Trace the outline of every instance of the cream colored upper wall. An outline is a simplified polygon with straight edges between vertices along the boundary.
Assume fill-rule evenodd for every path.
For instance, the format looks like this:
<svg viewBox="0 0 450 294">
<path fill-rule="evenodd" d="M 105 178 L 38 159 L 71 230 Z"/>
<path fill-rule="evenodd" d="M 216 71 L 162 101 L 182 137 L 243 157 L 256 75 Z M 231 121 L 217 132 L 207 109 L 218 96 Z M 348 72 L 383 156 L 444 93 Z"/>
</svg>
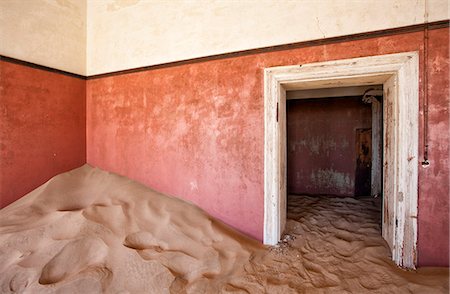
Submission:
<svg viewBox="0 0 450 294">
<path fill-rule="evenodd" d="M 22 60 L 82 75 L 86 75 L 86 0 L 0 0 L 0 54 Z"/>
<path fill-rule="evenodd" d="M 448 0 L 269 0 L 161 0 L 0 0 L 0 54 L 18 59 L 83 75 L 91 75 L 229 52 L 384 29 L 426 22 L 426 10 L 430 21 L 449 19 Z"/>
<path fill-rule="evenodd" d="M 235 0 L 162 1 L 150 0 L 88 0 L 87 70 L 89 75 L 98 74 L 151 65 L 242 50 L 357 33 L 424 23 L 428 11 L 428 21 L 448 19 L 448 0 L 299 0 L 295 1 L 279 0 Z"/>
</svg>

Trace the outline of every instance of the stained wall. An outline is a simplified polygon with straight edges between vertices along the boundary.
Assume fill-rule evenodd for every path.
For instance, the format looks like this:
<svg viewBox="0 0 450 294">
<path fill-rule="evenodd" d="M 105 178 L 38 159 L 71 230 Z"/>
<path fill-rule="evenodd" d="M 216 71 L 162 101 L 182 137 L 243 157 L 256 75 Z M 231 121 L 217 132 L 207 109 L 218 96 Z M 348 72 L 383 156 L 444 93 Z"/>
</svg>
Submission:
<svg viewBox="0 0 450 294">
<path fill-rule="evenodd" d="M 91 164 L 132 178 L 163 192 L 194 202 L 216 217 L 257 239 L 262 240 L 263 231 L 264 177 L 264 132 L 263 69 L 267 67 L 297 64 L 411 51 L 420 51 L 420 156 L 423 156 L 423 114 L 424 90 L 428 87 L 429 115 L 429 153 L 431 165 L 426 168 L 419 166 L 419 184 L 418 257 L 419 265 L 448 265 L 449 243 L 448 217 L 449 205 L 449 113 L 449 83 L 448 28 L 430 30 L 428 52 L 424 55 L 424 32 L 406 33 L 389 36 L 222 59 L 87 80 L 87 161 Z M 425 71 L 424 60 L 429 64 Z"/>
<path fill-rule="evenodd" d="M 418 258 L 420 265 L 434 265 L 449 266 L 449 208 L 450 192 L 449 185 L 450 175 L 449 144 L 450 140 L 449 123 L 450 114 L 449 63 L 449 29 L 438 31 L 429 31 L 429 37 L 428 66 L 426 70 L 428 97 L 428 136 L 430 167 L 419 167 L 419 199 L 418 216 L 419 220 L 418 235 L 418 243 L 419 247 Z M 421 106 L 421 121 L 424 110 Z M 424 71 L 422 66 L 422 79 L 423 83 Z M 420 102 L 425 102 L 423 94 Z M 423 131 L 421 131 L 421 141 L 423 138 Z"/>
<path fill-rule="evenodd" d="M 86 162 L 86 140 L 85 133 L 86 125 L 85 80 L 29 67 L 0 60 L 0 208 L 4 207 L 42 184 L 53 176 L 80 166 Z"/>
<path fill-rule="evenodd" d="M 344 97 L 340 98 L 324 98 L 287 100 L 287 185 L 288 193 L 295 194 L 344 196 L 353 197 L 355 193 L 357 152 L 356 147 L 356 133 L 358 129 L 368 129 L 372 128 L 371 119 L 371 105 L 362 103 L 361 97 Z"/>
</svg>

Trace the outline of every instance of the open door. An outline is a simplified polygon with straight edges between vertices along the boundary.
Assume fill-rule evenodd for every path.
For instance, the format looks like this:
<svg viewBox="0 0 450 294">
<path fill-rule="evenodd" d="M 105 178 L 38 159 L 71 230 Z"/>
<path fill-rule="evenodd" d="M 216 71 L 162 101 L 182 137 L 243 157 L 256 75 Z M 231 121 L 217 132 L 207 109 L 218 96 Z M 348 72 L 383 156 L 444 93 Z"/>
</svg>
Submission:
<svg viewBox="0 0 450 294">
<path fill-rule="evenodd" d="M 372 129 L 369 128 L 365 129 L 356 129 L 356 153 L 357 157 L 356 159 L 355 182 L 355 188 L 354 195 L 357 197 L 367 197 L 371 195 L 371 180 L 372 158 Z"/>
</svg>

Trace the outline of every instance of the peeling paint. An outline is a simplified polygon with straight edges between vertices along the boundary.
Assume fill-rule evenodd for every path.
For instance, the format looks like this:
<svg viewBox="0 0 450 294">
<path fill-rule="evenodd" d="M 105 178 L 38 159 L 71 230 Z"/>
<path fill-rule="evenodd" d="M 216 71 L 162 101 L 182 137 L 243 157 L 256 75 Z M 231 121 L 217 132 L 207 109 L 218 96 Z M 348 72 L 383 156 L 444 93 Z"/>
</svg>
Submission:
<svg viewBox="0 0 450 294">
<path fill-rule="evenodd" d="M 344 194 L 348 193 L 348 187 L 352 188 L 355 185 L 349 173 L 343 173 L 333 169 L 320 169 L 315 171 L 311 174 L 311 180 L 314 185 L 322 188 L 323 189 L 329 189 L 330 191 L 334 190 L 339 192 L 339 194 Z M 335 193 L 329 193 L 332 194 L 337 194 Z"/>
</svg>

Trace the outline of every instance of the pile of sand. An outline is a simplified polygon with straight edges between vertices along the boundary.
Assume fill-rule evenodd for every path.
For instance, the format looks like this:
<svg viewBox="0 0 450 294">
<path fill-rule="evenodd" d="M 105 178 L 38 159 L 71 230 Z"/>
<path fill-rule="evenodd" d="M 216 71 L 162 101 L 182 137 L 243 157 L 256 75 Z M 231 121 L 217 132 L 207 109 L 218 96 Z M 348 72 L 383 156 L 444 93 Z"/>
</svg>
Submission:
<svg viewBox="0 0 450 294">
<path fill-rule="evenodd" d="M 0 211 L 0 293 L 101 293 L 262 293 L 347 292 L 363 293 L 370 290 L 427 293 L 448 291 L 448 269 L 432 269 L 415 272 L 407 272 L 397 268 L 388 258 L 389 251 L 379 234 L 377 220 L 371 217 L 366 203 L 351 199 L 312 198 L 302 197 L 293 200 L 286 236 L 280 246 L 267 248 L 227 227 L 198 208 L 181 200 L 163 195 L 128 179 L 86 166 L 58 176 L 9 206 Z"/>
<path fill-rule="evenodd" d="M 61 293 L 95 293 L 103 291 L 117 293 L 156 293 L 188 291 L 194 293 L 207 292 L 214 293 L 227 288 L 227 278 L 242 269 L 243 264 L 252 259 L 252 253 L 264 248 L 256 242 L 246 238 L 214 219 L 198 208 L 181 200 L 163 195 L 125 178 L 86 166 L 55 177 L 45 184 L 9 206 L 0 211 L 0 293 L 19 292 L 25 289 L 30 293 L 57 291 Z"/>
</svg>

